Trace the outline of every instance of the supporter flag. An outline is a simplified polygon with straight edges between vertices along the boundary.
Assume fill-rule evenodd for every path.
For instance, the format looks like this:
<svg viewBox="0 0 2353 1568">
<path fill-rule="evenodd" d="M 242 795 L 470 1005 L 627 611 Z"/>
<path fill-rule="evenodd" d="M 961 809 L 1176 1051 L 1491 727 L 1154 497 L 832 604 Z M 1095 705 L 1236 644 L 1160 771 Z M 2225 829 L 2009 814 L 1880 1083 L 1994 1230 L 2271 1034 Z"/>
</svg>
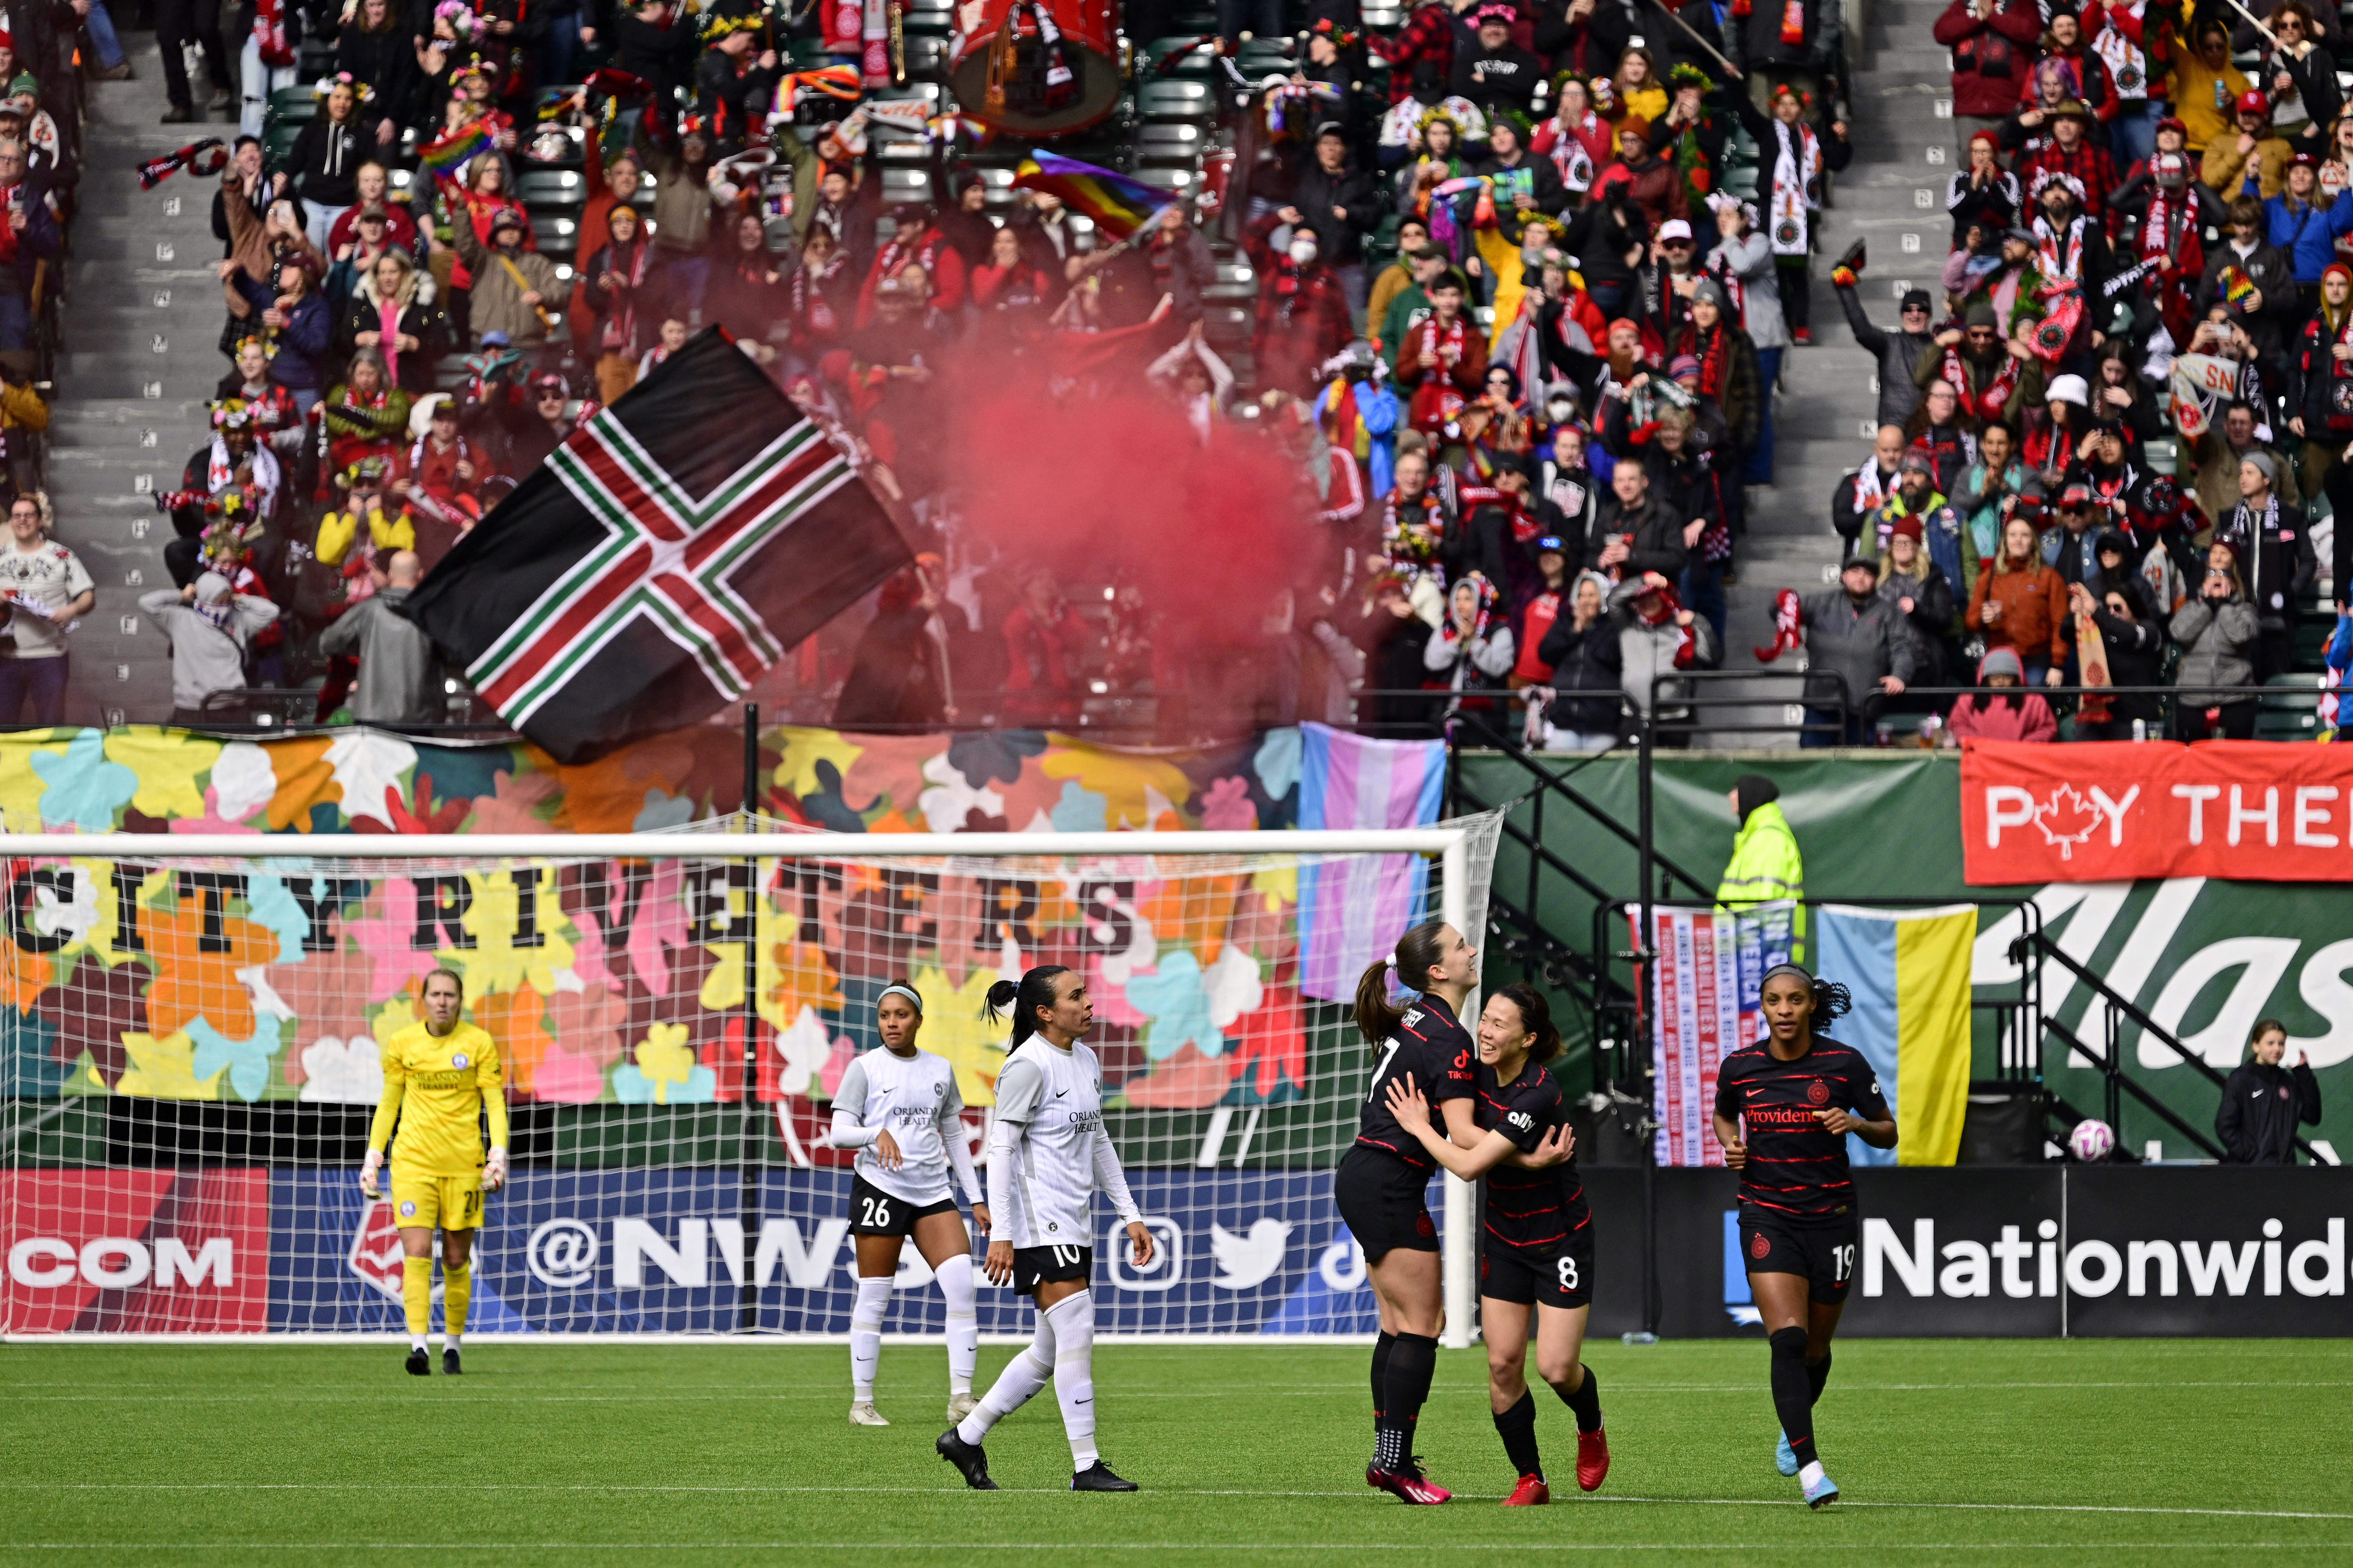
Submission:
<svg viewBox="0 0 2353 1568">
<path fill-rule="evenodd" d="M 913 557 L 882 492 L 888 475 L 864 470 L 845 437 L 800 414 L 719 328 L 702 332 L 610 406 L 593 414 L 438 563 L 402 608 L 508 722 L 562 762 L 577 762 L 643 735 L 696 722 L 743 694 L 765 668 Z"/>
<path fill-rule="evenodd" d="M 1021 161 L 1013 185 L 1055 195 L 1072 210 L 1090 218 L 1113 239 L 1126 239 L 1176 198 L 1123 174 L 1085 163 L 1040 151 Z"/>
<path fill-rule="evenodd" d="M 1430 863 L 1420 855 L 1349 856 L 1306 866 L 1300 872 L 1299 941 L 1303 955 L 1301 989 L 1306 996 L 1340 1002 L 1353 996 L 1357 978 L 1370 963 L 1390 951 L 1400 932 L 1423 916 Z M 1445 778 L 1445 742 L 1370 740 L 1308 722 L 1303 729 L 1299 825 L 1303 828 L 1387 828 L 1427 826 L 1438 820 Z"/>
<path fill-rule="evenodd" d="M 1951 1165 L 1957 1157 L 1966 1111 L 1970 1055 L 1970 984 L 1978 912 L 1974 905 L 1903 911 L 1831 905 L 1818 908 L 1819 975 L 1850 989 L 1852 1010 L 1827 1031 L 1869 1060 L 1897 1122 L 1899 1140 L 1894 1150 L 1873 1149 L 1850 1135 L 1849 1158 L 1856 1164 Z"/>
</svg>

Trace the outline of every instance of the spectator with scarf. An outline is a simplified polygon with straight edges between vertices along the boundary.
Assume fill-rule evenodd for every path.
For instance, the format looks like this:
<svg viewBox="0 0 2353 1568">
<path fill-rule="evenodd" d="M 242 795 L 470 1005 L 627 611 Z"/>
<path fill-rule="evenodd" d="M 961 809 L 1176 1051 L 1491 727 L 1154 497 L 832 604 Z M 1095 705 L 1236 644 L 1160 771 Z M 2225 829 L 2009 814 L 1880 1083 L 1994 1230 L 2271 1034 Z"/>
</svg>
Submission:
<svg viewBox="0 0 2353 1568">
<path fill-rule="evenodd" d="M 1448 590 L 1448 615 L 1424 646 L 1424 668 L 1452 693 L 1443 710 L 1449 719 L 1464 705 L 1465 693 L 1501 690 L 1515 659 L 1515 640 L 1510 621 L 1500 610 L 1497 589 L 1483 574 L 1474 570 L 1463 574 Z M 1486 707 L 1491 703 L 1473 700 L 1472 706 Z"/>
<path fill-rule="evenodd" d="M 2300 607 L 2317 577 L 2316 556 L 2302 509 L 2283 502 L 2276 489 L 2282 464 L 2273 452 L 2259 448 L 2248 451 L 2240 458 L 2237 506 L 2218 517 L 2213 535 L 2216 542 L 2228 544 L 2236 557 L 2260 630 L 2260 678 L 2293 668 L 2295 626 Z"/>
<path fill-rule="evenodd" d="M 637 363 L 662 313 L 650 242 L 639 233 L 639 221 L 634 207 L 618 205 L 609 215 L 610 240 L 591 258 L 583 275 L 585 300 L 594 318 L 595 372 L 600 402 L 609 405 L 636 382 Z"/>
<path fill-rule="evenodd" d="M 1799 89 L 1785 82 L 1772 89 L 1770 115 L 1757 110 L 1743 94 L 1732 94 L 1732 105 L 1760 150 L 1759 195 L 1763 207 L 1763 228 L 1779 279 L 1778 300 L 1791 339 L 1799 346 L 1811 343 L 1810 258 L 1818 242 L 1814 226 L 1821 207 L 1823 172 L 1844 170 L 1852 156 L 1844 121 L 1834 120 L 1820 133 L 1804 118 L 1812 104 Z"/>
<path fill-rule="evenodd" d="M 1715 668 L 1720 661 L 1720 645 L 1708 621 L 1680 605 L 1669 577 L 1659 572 L 1640 572 L 1615 584 L 1606 603 L 1617 636 L 1621 693 L 1638 717 L 1653 718 L 1653 700 L 1657 702 L 1656 719 L 1670 726 L 1658 733 L 1656 743 L 1671 747 L 1687 745 L 1692 732 L 1689 682 L 1673 679 L 1678 672 Z M 1618 471 L 1641 473 L 1640 465 L 1627 464 Z"/>
<path fill-rule="evenodd" d="M 2152 287 L 2159 320 L 2175 343 L 2187 343 L 2193 328 L 2197 291 L 2205 273 L 2204 230 L 2222 227 L 2228 214 L 2209 186 L 2190 179 L 2188 157 L 2178 152 L 2159 152 L 2109 195 L 2107 210 L 2122 226 L 2130 263 L 2152 263 L 2155 272 Z"/>
</svg>

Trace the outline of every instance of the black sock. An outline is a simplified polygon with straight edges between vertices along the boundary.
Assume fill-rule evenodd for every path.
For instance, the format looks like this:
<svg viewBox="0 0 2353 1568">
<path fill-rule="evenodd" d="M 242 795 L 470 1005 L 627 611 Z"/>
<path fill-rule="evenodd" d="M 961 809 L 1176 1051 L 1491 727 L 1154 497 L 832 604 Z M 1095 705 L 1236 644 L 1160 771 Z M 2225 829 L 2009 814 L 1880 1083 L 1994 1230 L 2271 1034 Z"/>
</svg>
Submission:
<svg viewBox="0 0 2353 1568">
<path fill-rule="evenodd" d="M 1598 1379 L 1589 1367 L 1580 1364 L 1584 1380 L 1576 1390 L 1561 1393 L 1560 1396 L 1572 1411 L 1579 1432 L 1589 1432 L 1600 1429 L 1603 1424 L 1598 1394 Z"/>
<path fill-rule="evenodd" d="M 1385 1469 L 1398 1470 L 1409 1464 L 1418 1414 L 1426 1399 L 1434 1371 L 1437 1341 L 1431 1336 L 1400 1333 L 1394 1336 L 1390 1350 L 1377 1462 Z"/>
<path fill-rule="evenodd" d="M 1807 1370 L 1812 1402 L 1818 1403 L 1827 1383 L 1831 1368 L 1831 1352 L 1826 1348 L 1823 1357 L 1820 1363 L 1808 1365 Z"/>
<path fill-rule="evenodd" d="M 1801 1467 L 1817 1461 L 1811 1429 L 1811 1400 L 1808 1370 L 1803 1360 L 1809 1336 L 1803 1329 L 1791 1327 L 1775 1332 L 1768 1337 L 1771 1353 L 1770 1378 L 1773 1401 L 1784 1433 Z"/>
<path fill-rule="evenodd" d="M 1543 1477 L 1535 1432 L 1536 1411 L 1532 1393 L 1525 1391 L 1521 1398 L 1511 1409 L 1493 1414 L 1493 1422 L 1516 1475 Z"/>
<path fill-rule="evenodd" d="M 1381 1331 L 1377 1339 L 1371 1361 L 1370 1383 L 1376 1434 L 1380 1430 L 1386 1402 L 1388 1369 L 1396 1336 L 1386 1331 Z"/>
</svg>

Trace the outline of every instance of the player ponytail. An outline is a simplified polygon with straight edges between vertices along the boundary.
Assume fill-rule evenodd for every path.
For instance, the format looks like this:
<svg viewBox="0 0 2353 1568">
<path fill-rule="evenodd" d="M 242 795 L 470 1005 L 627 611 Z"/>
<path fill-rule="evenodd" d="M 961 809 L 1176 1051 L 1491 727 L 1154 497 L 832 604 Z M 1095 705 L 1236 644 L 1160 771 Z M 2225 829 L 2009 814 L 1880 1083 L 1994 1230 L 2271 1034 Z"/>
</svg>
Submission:
<svg viewBox="0 0 2353 1568">
<path fill-rule="evenodd" d="M 1550 1016 L 1549 1005 L 1542 994 L 1525 983 L 1513 983 L 1499 989 L 1494 995 L 1513 1004 L 1519 1011 L 1523 1029 L 1528 1038 L 1527 1061 L 1542 1065 L 1556 1057 L 1563 1047 L 1560 1034 Z"/>
<path fill-rule="evenodd" d="M 1370 964 L 1360 978 L 1356 993 L 1354 1016 L 1361 1035 L 1377 1048 L 1391 1037 L 1405 1012 L 1390 1001 L 1387 974 L 1390 962 L 1385 959 Z M 1440 938 L 1446 926 L 1443 921 L 1430 921 L 1409 929 L 1398 938 L 1393 956 L 1401 984 L 1409 992 L 1418 993 L 1426 985 L 1430 970 L 1442 962 L 1443 952 Z"/>
<path fill-rule="evenodd" d="M 1055 980 L 1069 971 L 1066 966 L 1044 965 L 1027 970 L 1018 983 L 1000 979 L 987 989 L 985 1016 L 993 1025 L 1010 1008 L 1013 1019 L 1008 1048 L 1018 1047 L 1038 1031 L 1037 1010 L 1041 1007 L 1050 1010 L 1056 1005 Z"/>
</svg>

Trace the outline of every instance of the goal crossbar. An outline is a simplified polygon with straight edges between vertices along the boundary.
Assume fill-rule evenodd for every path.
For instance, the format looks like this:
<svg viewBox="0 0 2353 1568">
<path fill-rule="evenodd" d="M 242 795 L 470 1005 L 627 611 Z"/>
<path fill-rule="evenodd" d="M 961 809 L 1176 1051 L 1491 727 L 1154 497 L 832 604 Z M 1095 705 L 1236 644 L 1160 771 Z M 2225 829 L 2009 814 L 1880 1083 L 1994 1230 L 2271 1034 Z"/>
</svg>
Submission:
<svg viewBox="0 0 2353 1568">
<path fill-rule="evenodd" d="M 312 835 L 0 834 L 0 855 L 132 859 L 302 858 L 365 859 L 620 858 L 657 859 L 1082 857 L 1161 855 L 1445 853 L 1464 846 L 1466 828 L 1442 826 L 1397 829 L 1310 829 L 1026 833 L 472 835 L 469 834 Z"/>
</svg>

